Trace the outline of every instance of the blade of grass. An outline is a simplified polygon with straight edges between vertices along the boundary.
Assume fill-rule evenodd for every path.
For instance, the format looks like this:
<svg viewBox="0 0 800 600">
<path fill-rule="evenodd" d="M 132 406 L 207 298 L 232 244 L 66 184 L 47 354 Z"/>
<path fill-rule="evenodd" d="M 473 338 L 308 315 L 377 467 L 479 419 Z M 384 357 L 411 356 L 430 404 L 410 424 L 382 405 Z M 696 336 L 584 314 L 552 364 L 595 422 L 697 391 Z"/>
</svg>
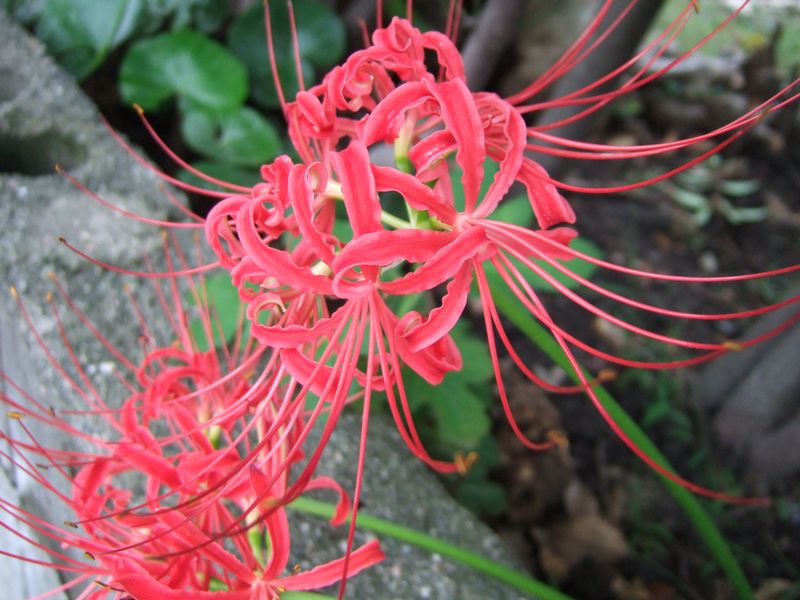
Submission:
<svg viewBox="0 0 800 600">
<path fill-rule="evenodd" d="M 375 516 L 359 512 L 358 517 L 358 527 L 408 543 L 466 565 L 477 571 L 482 572 L 519 590 L 531 594 L 540 600 L 573 600 L 572 598 L 549 586 L 513 569 L 480 555 L 421 532 Z M 304 497 L 292 501 L 288 508 L 328 519 L 333 516 L 335 508 L 332 504 Z"/>
<path fill-rule="evenodd" d="M 668 479 L 661 477 L 662 481 L 692 522 L 695 528 L 728 578 L 740 600 L 753 600 L 754 593 L 741 568 L 725 539 L 698 499 L 692 493 Z M 508 289 L 497 286 L 491 292 L 498 310 L 578 383 L 578 378 L 572 369 L 564 352 L 549 332 L 532 318 L 530 313 L 523 311 L 518 301 Z M 647 454 L 654 460 L 667 469 L 675 471 L 668 461 L 638 425 L 604 388 L 597 386 L 594 390 L 599 400 L 625 433 Z M 591 378 L 587 371 L 587 377 Z"/>
</svg>

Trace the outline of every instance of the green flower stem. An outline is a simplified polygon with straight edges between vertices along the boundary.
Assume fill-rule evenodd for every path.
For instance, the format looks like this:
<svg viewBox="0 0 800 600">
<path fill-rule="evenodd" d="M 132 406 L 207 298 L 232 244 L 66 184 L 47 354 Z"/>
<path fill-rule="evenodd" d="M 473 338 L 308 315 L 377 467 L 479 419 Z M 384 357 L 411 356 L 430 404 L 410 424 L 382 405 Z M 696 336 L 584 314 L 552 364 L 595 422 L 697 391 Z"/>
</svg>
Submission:
<svg viewBox="0 0 800 600">
<path fill-rule="evenodd" d="M 754 593 L 730 548 L 723 536 L 696 496 L 684 488 L 664 477 L 660 476 L 665 485 L 689 518 L 729 580 L 741 600 L 749 600 L 754 598 Z M 504 288 L 493 290 L 493 298 L 498 309 L 506 317 L 577 382 L 579 381 L 562 349 L 549 332 L 534 320 L 529 313 L 521 311 L 518 302 L 511 292 Z M 616 401 L 604 388 L 598 386 L 593 389 L 601 403 L 623 431 L 651 458 L 665 468 L 674 472 L 673 468 L 645 433 Z"/>
<path fill-rule="evenodd" d="M 464 564 L 477 571 L 482 572 L 519 590 L 528 593 L 541 600 L 572 600 L 570 597 L 555 589 L 524 574 L 482 556 L 416 530 L 368 514 L 358 512 L 358 526 L 382 535 L 386 535 Z M 335 508 L 333 504 L 302 497 L 289 504 L 288 508 L 328 519 L 333 516 Z"/>
<path fill-rule="evenodd" d="M 389 213 L 385 211 L 381 211 L 381 222 L 387 225 L 396 229 L 407 229 L 415 227 L 411 222 L 404 220 Z"/>
</svg>

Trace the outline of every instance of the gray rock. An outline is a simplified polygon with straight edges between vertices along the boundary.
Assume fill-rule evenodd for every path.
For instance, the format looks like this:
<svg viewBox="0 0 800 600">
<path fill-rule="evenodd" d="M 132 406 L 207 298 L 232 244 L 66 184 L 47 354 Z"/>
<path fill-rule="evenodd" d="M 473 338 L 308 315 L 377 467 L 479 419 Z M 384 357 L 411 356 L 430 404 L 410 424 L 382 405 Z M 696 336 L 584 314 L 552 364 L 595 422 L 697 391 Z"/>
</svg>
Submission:
<svg viewBox="0 0 800 600">
<path fill-rule="evenodd" d="M 371 416 L 360 506 L 363 512 L 410 527 L 507 565 L 515 566 L 496 535 L 468 511 L 453 501 L 441 484 L 405 447 L 393 424 L 380 414 Z M 444 600 L 525 599 L 525 595 L 451 560 L 385 536 L 379 537 L 387 559 L 382 563 L 351 579 L 347 586 L 348 598 L 392 600 L 419 599 Z M 345 414 L 340 420 L 324 454 L 320 473 L 330 475 L 348 490 L 353 490 L 361 427 L 360 416 Z M 303 520 L 293 526 L 293 551 L 299 551 L 298 562 L 304 566 L 312 565 L 306 560 L 312 556 L 317 560 L 329 560 L 341 555 L 345 545 L 348 526 L 341 526 L 338 536 L 332 537 L 324 522 Z M 357 547 L 375 535 L 359 530 L 355 536 Z M 309 448 L 314 448 L 317 439 L 311 439 Z"/>
<path fill-rule="evenodd" d="M 167 205 L 156 177 L 135 163 L 102 127 L 96 110 L 71 79 L 46 56 L 43 47 L 0 12 L 0 231 L 0 280 L 16 287 L 42 340 L 73 378 L 80 380 L 58 328 L 59 324 L 45 298 L 54 287 L 47 274 L 55 271 L 77 304 L 126 356 L 135 361 L 141 356 L 138 324 L 122 288 L 125 281 L 137 286 L 137 297 L 149 323 L 165 325 L 151 285 L 91 265 L 59 244 L 56 237 L 63 236 L 99 260 L 131 268 L 146 269 L 145 257 L 158 254 L 162 243 L 158 231 L 99 206 L 52 170 L 58 162 L 89 188 L 127 210 L 164 219 Z M 407 452 L 389 424 L 376 417 L 372 425 L 363 498 L 364 510 L 419 529 L 508 563 L 496 535 L 448 497 L 439 482 Z M 439 556 L 385 538 L 386 563 L 353 579 L 348 597 L 361 599 L 426 598 L 437 600 L 490 598 L 500 600 L 522 598 L 522 594 Z M 0 373 L 57 412 L 85 405 L 64 375 L 52 367 L 9 294 L 0 295 Z M 74 315 L 64 314 L 65 333 L 90 382 L 112 406 L 124 397 L 105 349 Z M 7 460 L 0 458 L 0 491 L 4 500 L 20 504 L 57 524 L 71 516 L 29 477 Z M 334 532 L 317 518 L 294 514 L 295 560 L 306 566 L 341 555 L 344 532 Z M 345 417 L 327 452 L 324 471 L 335 474 L 346 485 L 351 485 L 359 438 L 357 420 Z M 56 573 L 9 560 L 1 560 L 0 578 L 14 585 L 4 590 L 6 599 L 24 598 L 56 585 Z M 41 431 L 31 419 L 25 422 L 52 447 L 78 448 L 76 440 L 49 430 Z M 4 529 L 0 532 L 0 548 L 10 552 L 26 550 L 33 559 L 44 557 Z M 76 417 L 72 421 L 88 432 L 102 434 L 108 426 L 94 418 Z M 0 418 L 3 431 L 17 437 L 21 433 L 5 414 Z M 5 378 L 2 392 L 14 400 L 22 397 Z M 31 535 L 5 514 L 0 518 L 26 535 Z M 357 542 L 370 535 L 359 531 Z M 7 441 L 0 448 L 8 453 Z"/>
<path fill-rule="evenodd" d="M 728 354 L 711 364 L 694 379 L 691 387 L 695 403 L 708 410 L 716 410 L 713 420 L 714 431 L 724 444 L 736 450 L 746 458 L 750 475 L 755 481 L 767 483 L 800 471 L 800 454 L 795 447 L 796 435 L 800 422 L 800 327 L 794 326 L 754 348 Z M 743 339 L 755 338 L 797 317 L 799 306 L 795 303 L 760 318 L 744 333 Z M 795 287 L 786 294 L 786 300 L 800 295 L 800 288 Z"/>
</svg>

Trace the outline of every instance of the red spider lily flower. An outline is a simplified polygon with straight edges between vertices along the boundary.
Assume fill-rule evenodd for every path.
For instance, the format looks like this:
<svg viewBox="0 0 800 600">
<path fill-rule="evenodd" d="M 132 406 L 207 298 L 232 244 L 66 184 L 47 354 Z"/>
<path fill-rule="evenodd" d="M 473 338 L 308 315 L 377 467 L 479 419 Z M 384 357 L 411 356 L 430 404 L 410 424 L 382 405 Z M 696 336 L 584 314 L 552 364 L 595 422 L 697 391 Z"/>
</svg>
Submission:
<svg viewBox="0 0 800 600">
<path fill-rule="evenodd" d="M 570 121 L 591 115 L 618 98 L 651 82 L 696 51 L 707 39 L 654 73 L 649 70 L 691 18 L 693 2 L 657 37 L 623 65 L 585 87 L 560 98 L 536 102 L 536 96 L 584 60 L 618 26 L 619 18 L 601 32 L 601 25 L 612 4 L 609 0 L 562 58 L 539 79 L 509 98 L 468 90 L 458 50 L 446 36 L 421 32 L 400 18 L 373 33 L 372 44 L 332 70 L 321 83 L 282 103 L 290 135 L 303 164 L 282 157 L 261 170 L 263 182 L 251 189 L 224 183 L 227 192 L 207 193 L 222 199 L 205 222 L 206 238 L 246 302 L 255 337 L 278 352 L 281 367 L 299 387 L 298 399 L 313 391 L 321 400 L 308 418 L 312 423 L 323 410 L 331 414 L 323 435 L 323 445 L 344 405 L 357 394 L 364 398 L 364 417 L 355 500 L 359 493 L 370 401 L 374 390 L 384 390 L 403 439 L 414 453 L 442 472 L 463 469 L 463 458 L 447 462 L 430 458 L 416 433 L 400 373 L 405 364 L 433 384 L 463 364 L 449 333 L 462 314 L 473 285 L 477 285 L 499 393 L 512 428 L 525 445 L 541 450 L 555 442 L 526 439 L 513 420 L 499 370 L 496 337 L 526 376 L 553 392 L 585 391 L 612 428 L 642 459 L 668 478 L 700 494 L 731 500 L 737 499 L 695 485 L 653 463 L 614 423 L 577 367 L 574 347 L 624 366 L 666 368 L 701 363 L 730 350 L 751 346 L 793 324 L 800 314 L 756 339 L 719 343 L 697 342 L 645 329 L 604 310 L 552 277 L 542 266 L 549 265 L 590 291 L 626 306 L 671 318 L 710 320 L 748 318 L 797 302 L 800 297 L 734 314 L 699 314 L 676 311 L 631 299 L 584 279 L 557 260 L 576 257 L 627 275 L 671 282 L 733 282 L 797 272 L 800 264 L 763 273 L 721 277 L 687 277 L 644 272 L 586 256 L 570 248 L 575 217 L 562 191 L 613 193 L 647 186 L 689 167 L 728 146 L 768 114 L 798 99 L 797 80 L 732 122 L 693 138 L 652 145 L 615 147 L 563 139 L 549 132 L 561 123 L 529 127 L 524 115 L 554 107 L 583 107 Z M 635 361 L 596 350 L 555 322 L 525 275 L 540 275 L 565 297 L 595 315 L 639 335 L 695 353 L 668 363 Z M 519 358 L 501 324 L 484 271 L 491 265 L 518 301 L 552 333 L 581 378 L 581 386 L 560 388 L 541 381 Z M 623 186 L 590 189 L 555 180 L 527 153 L 536 152 L 600 160 L 623 159 L 674 152 L 709 140 L 714 146 L 676 169 L 653 178 Z M 537 223 L 527 228 L 492 218 L 514 183 L 523 184 Z M 441 302 L 425 315 L 410 308 L 400 315 L 391 311 L 388 298 L 435 291 Z M 369 151 L 381 144 L 394 146 L 395 167 L 372 164 Z M 385 193 L 397 192 L 406 206 L 407 219 L 391 212 Z M 347 215 L 347 235 L 333 232 L 337 212 Z M 622 82 L 610 92 L 598 92 L 598 87 L 615 79 Z M 432 70 L 425 64 L 426 52 L 439 62 Z M 463 203 L 453 192 L 454 182 L 463 187 Z M 486 161 L 496 164 L 496 174 L 487 177 Z M 162 143 L 145 119 L 145 126 Z"/>
<path fill-rule="evenodd" d="M 706 140 L 729 136 L 713 148 L 714 153 L 738 137 L 764 115 L 796 99 L 795 82 L 733 123 L 701 136 L 666 144 L 624 149 L 582 145 L 541 133 L 543 128 L 527 127 L 521 115 L 548 106 L 587 104 L 586 115 L 654 78 L 640 68 L 616 91 L 587 97 L 596 85 L 547 104 L 524 103 L 577 62 L 608 8 L 608 2 L 562 63 L 524 91 L 504 100 L 491 93 L 471 93 L 464 82 L 459 56 L 450 42 L 437 38 L 442 78 L 420 68 L 420 49 L 429 48 L 425 35 L 398 18 L 386 29 L 376 31 L 371 47 L 357 53 L 285 108 L 293 140 L 302 156 L 320 173 L 329 164 L 328 181 L 319 184 L 319 195 L 310 203 L 321 227 L 330 222 L 333 198 L 342 199 L 352 230 L 352 240 L 321 246 L 307 256 L 305 292 L 344 300 L 346 306 L 369 293 L 378 313 L 385 313 L 381 296 L 413 294 L 447 285 L 441 304 L 424 317 L 413 311 L 398 316 L 399 333 L 392 339 L 385 322 L 379 324 L 400 360 L 434 383 L 437 379 L 415 366 L 412 356 L 448 342 L 447 334 L 461 316 L 474 278 L 482 301 L 488 338 L 502 403 L 514 431 L 526 445 L 539 449 L 553 444 L 527 440 L 516 425 L 507 402 L 498 363 L 496 335 L 525 375 L 551 391 L 575 391 L 548 385 L 533 374 L 519 358 L 501 325 L 486 279 L 484 265 L 491 264 L 521 303 L 552 332 L 577 369 L 572 346 L 622 365 L 646 368 L 667 368 L 704 362 L 732 349 L 748 347 L 790 326 L 798 316 L 755 339 L 721 343 L 706 343 L 676 338 L 641 328 L 599 308 L 549 275 L 542 265 L 548 264 L 589 290 L 628 306 L 672 318 L 713 320 L 747 318 L 800 301 L 800 297 L 738 313 L 690 314 L 650 305 L 608 291 L 574 273 L 556 260 L 580 257 L 602 267 L 645 278 L 679 282 L 726 282 L 787 274 L 800 269 L 797 265 L 768 272 L 728 277 L 684 277 L 637 271 L 588 257 L 568 247 L 576 231 L 559 225 L 574 223 L 575 216 L 558 188 L 575 189 L 553 179 L 524 152 L 539 148 L 529 140 L 545 139 L 600 159 L 637 156 L 673 151 Z M 698 351 L 699 355 L 662 364 L 616 357 L 587 345 L 552 320 L 538 295 L 527 282 L 518 265 L 549 282 L 561 293 L 586 310 L 625 329 L 663 343 Z M 276 345 L 306 344 L 331 331 L 338 319 L 350 314 L 342 307 L 335 315 L 299 327 L 291 306 L 286 309 L 284 324 L 265 328 L 264 342 Z M 539 229 L 493 220 L 491 215 L 515 181 L 524 184 Z M 586 379 L 581 384 L 604 417 L 635 453 L 662 474 L 699 493 L 720 498 L 734 499 L 695 485 L 660 468 L 635 446 L 605 412 Z M 384 213 L 377 193 L 389 189 L 402 194 L 412 219 L 399 223 Z M 689 6 L 668 29 L 635 58 L 651 53 L 649 62 L 661 56 L 688 19 Z M 368 165 L 368 148 L 378 143 L 393 144 L 399 168 Z M 238 229 L 246 222 L 237 216 L 235 236 L 243 247 L 249 236 L 252 252 L 271 243 L 251 219 L 247 233 Z M 282 274 L 296 276 L 266 259 L 251 280 L 279 282 Z M 452 191 L 451 156 L 462 171 L 463 206 L 458 206 Z M 225 211 L 221 205 L 208 222 L 207 233 L 212 245 L 233 229 L 222 232 L 215 226 Z M 390 267 L 400 263 L 414 266 L 414 270 L 392 279 Z M 303 237 L 303 243 L 332 236 L 330 227 Z M 492 181 L 485 181 L 484 164 L 488 158 L 498 166 Z M 650 180 L 599 192 L 622 191 L 654 182 Z M 330 369 L 316 368 L 320 387 Z M 636 65 L 633 59 L 611 76 Z M 314 361 L 307 356 L 305 370 L 310 372 Z M 393 387 L 384 369 L 384 388 Z M 331 149 L 349 141 L 345 151 Z M 226 225 L 235 221 L 228 211 Z M 379 318 L 370 316 L 373 329 Z M 242 262 L 252 259 L 245 251 Z"/>
<path fill-rule="evenodd" d="M 314 590 L 340 581 L 345 561 L 351 576 L 384 558 L 377 541 L 370 542 L 347 556 L 312 569 L 285 574 L 290 543 L 285 505 L 290 486 L 295 497 L 307 490 L 330 489 L 340 498 L 332 524 L 342 524 L 350 512 L 349 498 L 332 479 L 323 477 L 290 483 L 290 467 L 300 459 L 298 440 L 305 429 L 302 403 L 288 406 L 272 361 L 263 365 L 265 347 L 238 334 L 235 343 L 220 350 L 199 351 L 189 326 L 174 279 L 169 287 L 176 312 L 170 320 L 177 344 L 151 350 L 139 366 L 119 352 L 83 314 L 56 280 L 56 288 L 74 314 L 112 354 L 120 368 L 119 378 L 131 393 L 118 409 L 104 402 L 76 361 L 77 377 L 70 374 L 45 347 L 22 303 L 18 306 L 54 368 L 86 403 L 87 410 L 54 412 L 3 375 L 14 396 L 3 392 L 2 399 L 22 435 L 0 432 L 11 451 L 1 454 L 75 515 L 61 527 L 7 500 L 0 500 L 3 528 L 46 552 L 51 562 L 2 553 L 76 575 L 72 580 L 52 592 L 83 589 L 82 598 L 106 598 L 109 591 L 142 599 L 203 597 L 277 599 L 284 590 Z M 91 435 L 68 423 L 72 413 L 106 420 L 111 435 Z M 67 450 L 42 444 L 34 433 L 44 429 L 80 440 L 83 450 Z M 209 340 L 215 323 L 207 310 L 201 310 L 201 324 Z M 75 356 L 54 305 L 50 303 L 69 356 Z M 205 306 L 204 287 L 189 286 L 199 307 Z M 157 296 L 168 309 L 168 299 L 157 286 Z M 23 530 L 32 530 L 43 542 L 27 537 Z M 149 338 L 150 330 L 143 321 L 143 334 Z M 25 423 L 32 419 L 38 424 L 33 430 Z"/>
</svg>

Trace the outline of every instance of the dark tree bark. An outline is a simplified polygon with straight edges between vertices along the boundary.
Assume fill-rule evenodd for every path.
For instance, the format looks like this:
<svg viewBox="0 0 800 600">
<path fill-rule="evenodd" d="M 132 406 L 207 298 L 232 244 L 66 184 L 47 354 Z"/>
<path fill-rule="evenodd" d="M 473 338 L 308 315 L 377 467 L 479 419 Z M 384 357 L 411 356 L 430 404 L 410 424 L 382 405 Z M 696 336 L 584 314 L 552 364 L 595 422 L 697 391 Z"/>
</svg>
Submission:
<svg viewBox="0 0 800 600">
<path fill-rule="evenodd" d="M 636 50 L 649 27 L 658 10 L 663 5 L 663 0 L 639 0 L 636 5 L 601 45 L 584 60 L 567 74 L 555 85 L 553 97 L 557 98 L 590 84 L 628 60 Z M 570 139 L 583 139 L 591 126 L 591 119 L 580 119 L 572 123 L 547 131 L 551 134 Z M 553 123 L 569 117 L 580 111 L 584 107 L 573 106 L 547 110 L 540 114 L 536 125 Z M 547 170 L 552 177 L 557 178 L 562 174 L 566 163 L 563 158 L 542 154 L 537 154 L 533 157 Z M 629 4 L 630 0 L 614 0 L 613 4 L 598 30 L 601 34 Z M 594 91 L 598 93 L 612 89 L 614 81 Z"/>
<path fill-rule="evenodd" d="M 525 4 L 525 0 L 489 0 L 480 15 L 474 30 L 466 41 L 462 53 L 468 85 L 473 91 L 483 89 L 489 81 L 501 56 L 514 40 L 518 32 L 518 25 Z"/>
</svg>

